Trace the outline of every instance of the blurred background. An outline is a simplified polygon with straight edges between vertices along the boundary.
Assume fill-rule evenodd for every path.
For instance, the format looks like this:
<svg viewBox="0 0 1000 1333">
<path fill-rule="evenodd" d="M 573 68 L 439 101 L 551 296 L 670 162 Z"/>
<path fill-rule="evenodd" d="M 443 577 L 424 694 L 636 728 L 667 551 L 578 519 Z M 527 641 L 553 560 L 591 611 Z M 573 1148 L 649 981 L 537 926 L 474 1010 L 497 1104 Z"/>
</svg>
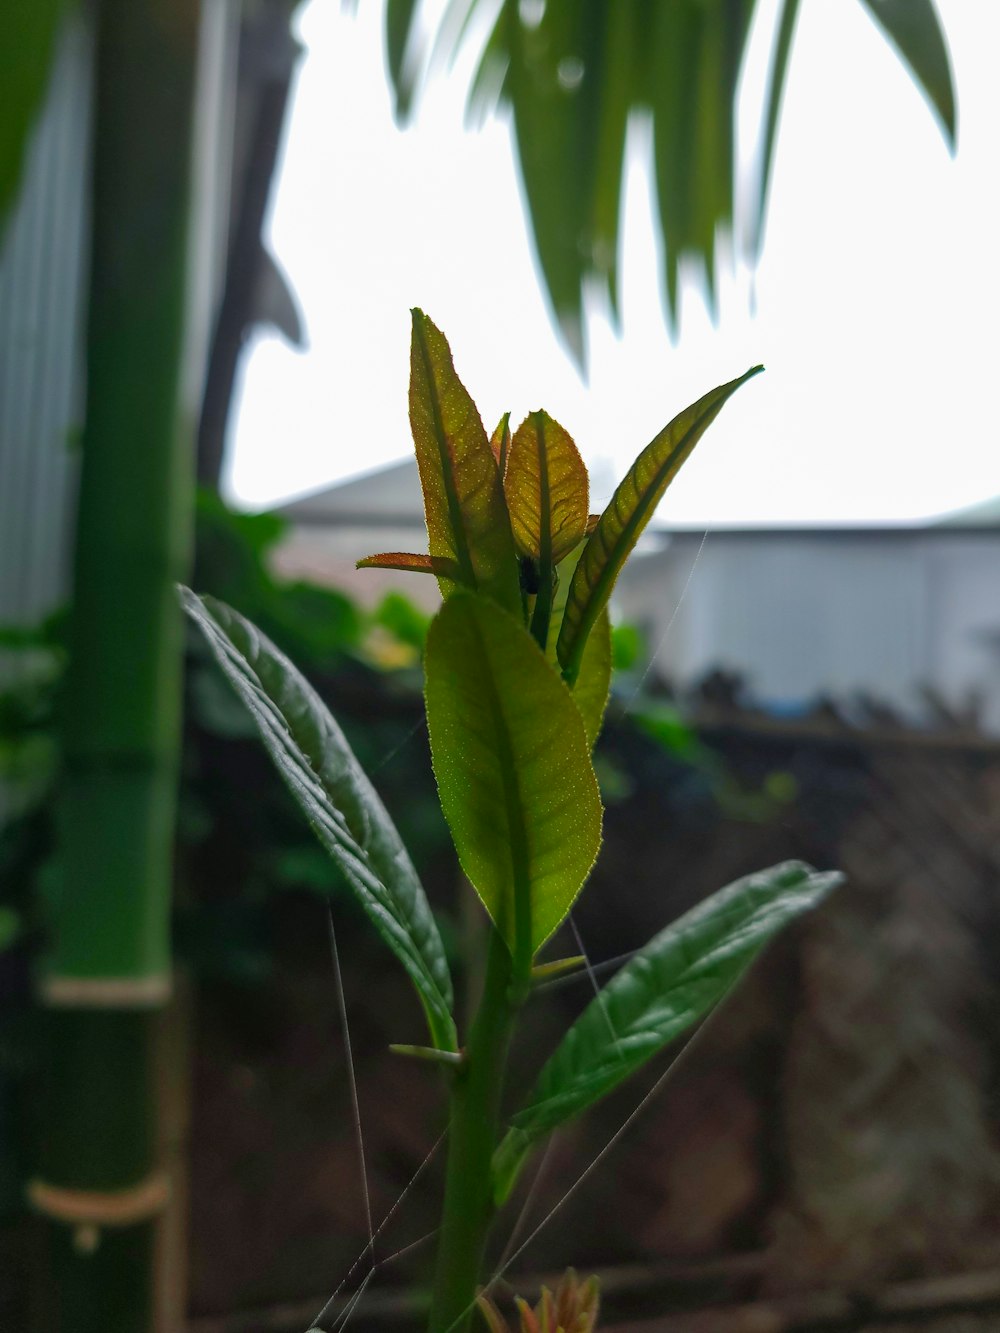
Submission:
<svg viewBox="0 0 1000 1333">
<path fill-rule="evenodd" d="M 353 569 L 371 551 L 423 549 L 422 508 L 407 423 L 408 306 L 421 305 L 442 328 L 487 423 L 543 406 L 571 431 L 590 467 L 596 509 L 655 431 L 700 394 L 762 360 L 768 371 L 732 401 L 672 488 L 616 593 L 615 685 L 596 763 L 606 806 L 605 849 L 573 919 L 598 976 L 673 917 L 736 876 L 790 856 L 847 872 L 847 887 L 771 951 L 593 1173 L 583 1176 L 643 1096 L 634 1083 L 558 1138 L 499 1224 L 497 1254 L 560 1206 L 507 1277 L 525 1295 L 568 1264 L 602 1273 L 609 1329 L 695 1331 L 1000 1327 L 1000 511 L 995 414 L 1000 8 L 966 0 L 362 0 L 7 0 L 0 23 L 0 1329 L 230 1333 L 306 1329 L 340 1283 L 326 1330 L 367 1271 L 365 1207 L 327 919 L 337 928 L 373 1211 L 380 1218 L 406 1193 L 374 1251 L 380 1267 L 349 1321 L 358 1329 L 419 1328 L 432 1230 L 440 1196 L 444 1101 L 434 1072 L 388 1055 L 388 1043 L 421 1040 L 406 986 L 256 746 L 250 722 L 195 642 L 182 643 L 171 587 L 177 578 L 229 601 L 270 635 L 321 689 L 397 822 L 428 891 L 456 970 L 477 921 L 436 803 L 422 716 L 420 652 L 437 594 L 414 576 Z M 513 1084 L 526 1084 L 590 990 L 586 975 L 545 990 L 514 1054 Z"/>
</svg>

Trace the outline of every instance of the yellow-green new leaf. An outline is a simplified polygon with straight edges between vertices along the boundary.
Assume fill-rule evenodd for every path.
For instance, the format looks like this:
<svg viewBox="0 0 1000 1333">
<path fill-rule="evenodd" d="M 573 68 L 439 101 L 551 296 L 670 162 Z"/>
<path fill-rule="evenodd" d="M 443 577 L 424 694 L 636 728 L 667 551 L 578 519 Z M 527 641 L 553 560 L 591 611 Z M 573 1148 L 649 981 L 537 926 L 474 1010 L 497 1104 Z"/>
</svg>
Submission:
<svg viewBox="0 0 1000 1333">
<path fill-rule="evenodd" d="M 506 470 L 511 440 L 510 424 L 510 412 L 506 412 L 501 418 L 490 439 L 490 446 L 496 460 L 502 482 Z"/>
<path fill-rule="evenodd" d="M 603 1097 L 723 1000 L 767 943 L 792 919 L 817 905 L 843 878 L 837 872 L 818 872 L 801 862 L 787 862 L 741 879 L 714 894 L 657 935 L 620 970 L 580 1015 L 543 1069 L 528 1104 L 517 1113 L 494 1158 L 495 1195 L 499 1201 L 507 1197 L 525 1157 L 535 1142 Z"/>
<path fill-rule="evenodd" d="M 600 614 L 589 635 L 584 649 L 579 672 L 571 690 L 571 695 L 583 719 L 586 733 L 591 747 L 595 744 L 601 729 L 609 697 L 612 671 L 612 643 L 610 618 L 606 606 Z M 559 579 L 552 606 L 551 617 L 553 631 L 550 635 L 546 652 L 554 670 L 560 671 L 556 649 L 556 635 L 563 616 L 573 573 L 583 549 L 582 542 L 576 552 L 566 559 L 559 568 Z"/>
<path fill-rule="evenodd" d="M 313 688 L 284 655 L 256 627 L 224 603 L 180 589 L 183 608 L 202 633 L 218 665 L 250 713 L 266 750 L 324 848 L 343 872 L 363 910 L 408 973 L 423 1004 L 433 1042 L 442 1049 L 457 1050 L 457 1038 L 452 1014 L 452 986 L 442 942 L 422 887 L 397 830 L 331 714 Z"/>
<path fill-rule="evenodd" d="M 617 577 L 673 478 L 730 396 L 745 382 L 764 368 L 757 365 L 740 377 L 709 392 L 672 420 L 640 454 L 618 487 L 588 541 L 573 575 L 557 645 L 558 657 L 567 680 L 572 683 L 578 675 L 587 639 L 600 613 L 607 604 Z"/>
<path fill-rule="evenodd" d="M 588 637 L 577 678 L 572 688 L 572 696 L 583 719 L 588 740 L 593 749 L 601 730 L 609 698 L 612 669 L 612 638 L 610 617 L 605 606 L 599 615 Z"/>
<path fill-rule="evenodd" d="M 582 718 L 566 687 L 521 623 L 479 596 L 458 592 L 443 605 L 428 631 L 425 661 L 427 715 L 433 763 L 442 805 L 463 869 L 512 952 L 516 976 L 526 980 L 534 954 L 564 918 L 595 861 L 601 837 L 601 804 Z"/>
<path fill-rule="evenodd" d="M 586 467 L 571 436 L 543 410 L 529 414 L 513 434 L 503 483 L 515 546 L 519 555 L 533 557 L 544 571 L 559 563 L 581 540 L 585 534 L 589 505 L 589 481 Z"/>
<path fill-rule="evenodd" d="M 454 562 L 459 570 L 459 583 L 482 592 L 516 614 L 521 607 L 515 555 L 498 466 L 476 406 L 455 371 L 447 340 L 425 314 L 415 308 L 412 314 L 411 367 L 409 397 L 410 420 L 424 500 L 430 556 Z M 455 582 L 446 578 L 439 579 L 445 598 L 455 589 Z"/>
</svg>

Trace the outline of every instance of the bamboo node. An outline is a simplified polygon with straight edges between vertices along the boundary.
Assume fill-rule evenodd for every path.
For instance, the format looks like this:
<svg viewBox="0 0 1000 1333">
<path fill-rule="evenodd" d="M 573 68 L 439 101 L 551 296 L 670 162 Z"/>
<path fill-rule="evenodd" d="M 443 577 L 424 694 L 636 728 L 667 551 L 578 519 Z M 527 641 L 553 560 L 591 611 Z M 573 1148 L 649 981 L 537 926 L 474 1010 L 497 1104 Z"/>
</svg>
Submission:
<svg viewBox="0 0 1000 1333">
<path fill-rule="evenodd" d="M 125 1227 L 135 1225 L 154 1217 L 164 1210 L 170 1199 L 170 1182 L 167 1173 L 157 1172 L 125 1190 L 105 1191 L 79 1190 L 52 1185 L 39 1179 L 29 1181 L 27 1188 L 28 1202 L 35 1211 L 51 1219 L 73 1226 L 86 1251 L 91 1252 L 96 1248 L 97 1232 L 100 1227 Z"/>
<path fill-rule="evenodd" d="M 47 1007 L 77 1009 L 126 1009 L 161 1006 L 171 997 L 172 979 L 169 972 L 145 977 L 80 977 L 51 975 L 43 977 L 39 984 L 39 998 Z"/>
</svg>

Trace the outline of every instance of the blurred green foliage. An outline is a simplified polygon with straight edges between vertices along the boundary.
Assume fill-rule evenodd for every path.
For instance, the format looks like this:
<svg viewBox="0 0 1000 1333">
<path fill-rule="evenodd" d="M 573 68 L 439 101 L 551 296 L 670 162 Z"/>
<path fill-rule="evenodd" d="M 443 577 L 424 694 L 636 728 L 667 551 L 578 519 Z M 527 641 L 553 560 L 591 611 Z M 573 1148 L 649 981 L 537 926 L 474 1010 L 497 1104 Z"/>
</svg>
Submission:
<svg viewBox="0 0 1000 1333">
<path fill-rule="evenodd" d="M 432 793 L 419 693 L 419 658 L 428 618 L 398 593 L 389 593 L 371 613 L 337 590 L 306 582 L 283 582 L 272 574 L 269 561 L 287 526 L 278 515 L 233 512 L 214 494 L 202 493 L 197 502 L 197 581 L 254 619 L 287 654 L 294 657 L 336 707 L 356 752 L 381 786 L 418 865 L 433 872 L 435 859 L 445 860 L 449 840 Z M 247 714 L 208 663 L 200 639 L 191 636 L 187 677 L 187 714 L 178 819 L 179 892 L 176 924 L 180 955 L 200 973 L 245 980 L 261 977 L 270 965 L 269 903 L 277 892 L 341 893 L 340 874 L 312 837 L 252 740 L 253 729 Z M 0 692 L 0 953 L 14 946 L 30 954 L 43 940 L 48 885 L 55 882 L 51 796 L 60 778 L 56 723 L 65 658 L 65 612 L 36 627 L 0 629 L 0 649 L 10 666 L 7 685 Z"/>
<path fill-rule="evenodd" d="M 211 492 L 197 498 L 197 587 L 210 590 L 252 619 L 302 668 L 332 705 L 357 756 L 383 796 L 439 912 L 449 897 L 453 870 L 450 840 L 433 791 L 423 714 L 420 659 L 429 618 L 403 595 L 390 591 L 373 611 L 365 611 L 343 593 L 311 583 L 282 581 L 271 572 L 271 557 L 287 528 L 280 515 L 235 513 Z M 252 720 L 210 662 L 199 636 L 190 635 L 187 679 L 187 717 L 178 814 L 179 883 L 176 925 L 179 955 L 200 974 L 250 982 L 267 974 L 273 953 L 269 917 L 275 895 L 293 892 L 335 896 L 345 912 L 354 910 L 338 871 L 308 829 L 256 743 Z M 0 629 L 0 650 L 18 667 L 0 697 L 0 774 L 6 801 L 0 836 L 0 949 L 32 951 L 43 940 L 47 887 L 56 882 L 50 798 L 60 772 L 54 725 L 65 658 L 66 614 L 61 611 L 37 627 Z M 603 797 L 613 805 L 628 800 L 642 782 L 693 782 L 730 817 L 759 821 L 796 799 L 786 774 L 774 773 L 752 791 L 737 783 L 672 702 L 641 692 L 647 649 L 641 630 L 624 623 L 613 630 L 613 658 L 620 689 L 609 711 L 610 746 L 599 747 L 595 761 Z M 626 757 L 613 738 L 631 734 Z M 454 937 L 453 922 L 441 921 L 445 942 Z"/>
<path fill-rule="evenodd" d="M 737 214 L 736 120 L 743 70 L 758 9 L 756 0 L 506 0 L 453 0 L 443 9 L 424 0 L 387 0 L 385 25 L 386 55 L 398 122 L 407 123 L 430 77 L 450 65 L 464 45 L 476 50 L 476 65 L 468 95 L 469 119 L 480 120 L 500 106 L 509 112 L 529 226 L 553 314 L 570 349 L 584 361 L 584 288 L 589 284 L 604 291 L 616 319 L 619 308 L 620 223 L 629 126 L 643 122 L 652 127 L 644 148 L 651 158 L 661 245 L 664 308 L 671 327 L 677 329 L 683 272 L 700 276 L 710 310 L 716 308 L 719 243 L 732 233 L 752 263 L 759 257 L 781 108 L 801 0 L 783 0 L 760 21 L 769 23 L 770 58 L 763 101 L 754 135 L 754 163 L 747 180 L 745 217 Z M 947 43 L 933 0 L 859 0 L 924 95 L 951 150 L 955 147 L 957 112 Z"/>
</svg>

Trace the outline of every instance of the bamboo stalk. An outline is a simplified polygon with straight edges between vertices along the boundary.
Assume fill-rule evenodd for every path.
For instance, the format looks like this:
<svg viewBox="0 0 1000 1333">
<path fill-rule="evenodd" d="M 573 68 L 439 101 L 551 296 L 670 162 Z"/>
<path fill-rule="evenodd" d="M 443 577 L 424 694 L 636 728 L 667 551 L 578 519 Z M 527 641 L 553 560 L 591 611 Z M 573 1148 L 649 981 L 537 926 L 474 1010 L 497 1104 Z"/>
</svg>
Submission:
<svg viewBox="0 0 1000 1333">
<path fill-rule="evenodd" d="M 178 411 L 183 340 L 190 145 L 199 0 L 101 0 L 96 6 L 96 73 L 90 281 L 86 351 L 87 397 L 76 541 L 70 659 L 62 722 L 65 772 L 58 809 L 60 892 L 54 913 L 52 950 L 40 992 L 48 1017 L 38 1178 L 30 1188 L 31 1201 L 43 1217 L 49 1273 L 35 1305 L 44 1333 L 147 1333 L 151 1329 L 155 1222 L 167 1199 L 166 1177 L 158 1173 L 154 1057 L 157 1019 L 170 991 L 169 924 L 182 639 L 173 586 L 187 566 L 192 465 L 191 432 Z"/>
</svg>

